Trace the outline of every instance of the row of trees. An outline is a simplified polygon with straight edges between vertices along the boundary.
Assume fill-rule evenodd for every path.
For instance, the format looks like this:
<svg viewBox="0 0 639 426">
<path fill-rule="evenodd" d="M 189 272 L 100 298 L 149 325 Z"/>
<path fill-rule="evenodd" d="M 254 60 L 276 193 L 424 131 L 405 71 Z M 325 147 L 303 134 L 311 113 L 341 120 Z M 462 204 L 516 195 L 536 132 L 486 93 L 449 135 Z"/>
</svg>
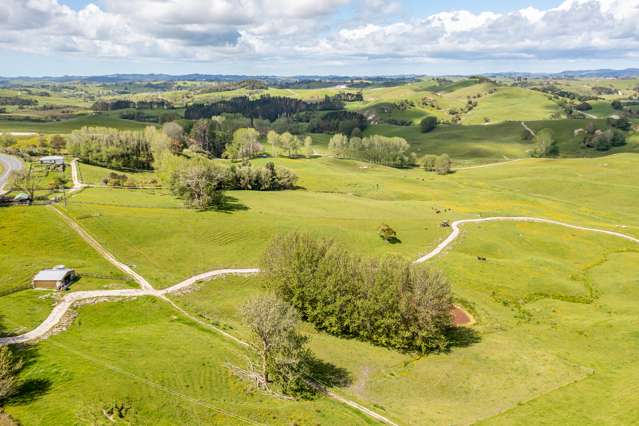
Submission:
<svg viewBox="0 0 639 426">
<path fill-rule="evenodd" d="M 289 158 L 297 157 L 303 146 L 304 150 L 305 157 L 310 157 L 314 154 L 313 145 L 313 141 L 311 137 L 307 136 L 302 140 L 299 136 L 291 134 L 290 132 L 285 132 L 280 134 L 273 130 L 270 130 L 267 135 L 267 142 L 272 146 L 272 155 L 277 156 L 280 149 L 286 152 Z"/>
<path fill-rule="evenodd" d="M 347 158 L 395 167 L 405 167 L 415 162 L 415 158 L 408 153 L 410 146 L 405 139 L 397 137 L 387 137 L 379 135 L 375 135 L 362 138 L 356 137 L 349 138 L 342 134 L 337 134 L 332 137 L 329 142 L 329 148 L 337 158 Z"/>
<path fill-rule="evenodd" d="M 73 131 L 68 138 L 67 147 L 69 153 L 85 162 L 116 169 L 151 169 L 153 161 L 150 142 L 145 132 L 129 131 L 122 131 L 110 128 L 84 127 L 82 129 Z"/>
<path fill-rule="evenodd" d="M 316 240 L 307 235 L 294 233 L 277 237 L 270 245 L 263 261 L 264 270 L 269 278 L 269 285 L 276 294 L 296 308 L 303 319 L 313 324 L 316 328 L 337 336 L 356 337 L 378 345 L 402 350 L 423 353 L 445 349 L 448 344 L 447 331 L 452 325 L 452 298 L 449 284 L 441 273 L 417 267 L 406 261 L 396 257 L 389 257 L 381 260 L 365 259 L 357 256 L 329 240 Z"/>
</svg>

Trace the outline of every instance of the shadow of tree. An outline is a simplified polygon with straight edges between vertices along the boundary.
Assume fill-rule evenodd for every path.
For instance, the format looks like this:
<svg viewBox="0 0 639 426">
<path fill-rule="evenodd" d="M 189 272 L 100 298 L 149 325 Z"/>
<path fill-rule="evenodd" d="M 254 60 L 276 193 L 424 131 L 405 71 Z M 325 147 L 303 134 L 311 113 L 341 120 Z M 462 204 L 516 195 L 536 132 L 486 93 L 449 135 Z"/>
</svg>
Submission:
<svg viewBox="0 0 639 426">
<path fill-rule="evenodd" d="M 53 384 L 49 379 L 34 377 L 28 377 L 19 384 L 15 394 L 8 398 L 6 402 L 9 404 L 16 404 L 20 405 L 29 404 L 48 392 Z M 17 345 L 12 347 L 12 351 L 16 357 L 21 359 L 23 364 L 19 374 L 23 372 L 31 366 L 36 363 L 40 355 L 39 354 L 36 346 L 30 345 Z"/>
<path fill-rule="evenodd" d="M 348 387 L 352 382 L 352 376 L 350 372 L 345 369 L 319 359 L 314 356 L 309 356 L 306 361 L 309 374 L 314 380 L 324 387 L 328 388 L 333 387 Z"/>
<path fill-rule="evenodd" d="M 222 204 L 214 210 L 226 213 L 231 213 L 237 211 L 244 211 L 249 210 L 249 207 L 243 204 L 236 198 L 231 196 L 225 195 Z"/>
<path fill-rule="evenodd" d="M 469 327 L 452 327 L 447 331 L 446 335 L 450 344 L 448 349 L 468 347 L 481 341 L 481 337 L 478 332 L 474 329 Z"/>
</svg>

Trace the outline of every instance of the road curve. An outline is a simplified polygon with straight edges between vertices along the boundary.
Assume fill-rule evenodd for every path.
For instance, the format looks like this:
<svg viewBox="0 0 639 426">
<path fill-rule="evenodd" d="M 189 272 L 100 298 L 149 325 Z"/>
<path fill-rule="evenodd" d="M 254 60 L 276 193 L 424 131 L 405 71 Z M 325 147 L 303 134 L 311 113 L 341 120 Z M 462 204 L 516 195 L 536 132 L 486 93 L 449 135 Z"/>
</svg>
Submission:
<svg viewBox="0 0 639 426">
<path fill-rule="evenodd" d="M 23 163 L 16 157 L 4 154 L 0 154 L 0 162 L 2 165 L 2 170 L 0 174 L 0 195 L 6 194 L 5 187 L 9 178 L 12 173 L 21 170 L 23 167 Z"/>
<path fill-rule="evenodd" d="M 470 223 L 495 222 L 499 221 L 514 222 L 523 222 L 542 223 L 556 225 L 582 231 L 586 231 L 600 233 L 625 239 L 639 244 L 639 238 L 634 237 L 629 235 L 617 232 L 575 225 L 570 224 L 558 221 L 541 218 L 531 217 L 493 217 L 474 219 L 468 219 L 455 221 L 451 225 L 452 231 L 450 235 L 432 251 L 416 260 L 414 263 L 417 264 L 423 263 L 438 255 L 458 238 L 461 232 L 460 227 L 462 225 Z"/>
</svg>

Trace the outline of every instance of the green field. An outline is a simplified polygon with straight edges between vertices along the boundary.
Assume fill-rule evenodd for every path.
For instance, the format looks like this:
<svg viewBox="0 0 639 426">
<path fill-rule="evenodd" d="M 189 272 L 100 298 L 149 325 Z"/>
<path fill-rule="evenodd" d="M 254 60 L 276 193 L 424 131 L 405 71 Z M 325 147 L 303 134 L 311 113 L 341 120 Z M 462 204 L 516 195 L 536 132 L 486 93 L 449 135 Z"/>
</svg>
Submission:
<svg viewBox="0 0 639 426">
<path fill-rule="evenodd" d="M 544 95 L 538 92 L 534 92 L 519 88 L 502 88 L 493 94 L 479 100 L 479 106 L 464 116 L 463 123 L 468 125 L 485 123 L 487 118 L 489 123 L 506 121 L 529 120 L 541 120 L 548 119 L 554 113 L 558 113 L 560 110 L 558 106 Z"/>
<path fill-rule="evenodd" d="M 0 116 L 0 132 L 30 132 L 50 134 L 59 134 L 70 133 L 74 130 L 85 126 L 94 127 L 110 127 L 125 130 L 142 130 L 151 124 L 122 119 L 110 114 L 91 114 L 89 115 L 83 115 L 71 119 L 51 122 L 17 121 L 3 120 Z"/>
<path fill-rule="evenodd" d="M 549 120 L 560 108 L 544 94 L 501 82 L 456 78 L 444 82 L 426 78 L 409 84 L 363 88 L 364 101 L 347 105 L 348 109 L 371 112 L 405 100 L 415 105 L 380 115 L 380 119 L 406 119 L 414 125 L 371 124 L 364 133 L 405 137 L 418 159 L 427 154 L 450 154 L 455 172 L 442 176 L 416 168 L 397 169 L 321 155 L 309 158 L 262 157 L 251 161 L 256 168 L 271 160 L 299 175 L 297 190 L 272 192 L 228 191 L 225 209 L 204 211 L 190 210 L 166 188 L 142 189 L 86 188 L 54 207 L 0 207 L 0 334 L 13 336 L 35 328 L 49 313 L 61 295 L 29 288 L 32 276 L 41 269 L 61 264 L 74 268 L 82 276 L 69 290 L 134 288 L 136 284 L 97 253 L 55 212 L 56 208 L 67 214 L 111 253 L 159 289 L 212 269 L 258 267 L 273 236 L 297 230 L 333 239 L 355 254 L 372 257 L 397 255 L 411 261 L 434 249 L 452 231 L 442 222 L 498 216 L 535 216 L 639 237 L 639 183 L 633 177 L 639 165 L 639 135 L 629 131 L 626 145 L 604 153 L 582 147 L 578 130 L 592 125 L 604 130 L 611 96 L 594 103 L 597 120 Z M 639 244 L 613 236 L 537 223 L 494 222 L 464 225 L 460 238 L 426 265 L 442 270 L 450 281 L 454 299 L 474 316 L 478 323 L 452 332 L 450 351 L 422 356 L 385 349 L 354 339 L 341 339 L 302 325 L 318 358 L 349 379 L 332 390 L 402 425 L 511 424 L 611 425 L 636 423 L 639 414 L 637 354 L 639 341 L 636 301 L 639 296 Z M 291 425 L 374 424 L 373 419 L 326 396 L 307 401 L 285 400 L 259 391 L 232 374 L 228 363 L 245 368 L 252 352 L 204 324 L 211 325 L 243 340 L 250 336 L 237 310 L 246 300 L 265 291 L 264 276 L 226 277 L 197 284 L 182 294 L 172 294 L 168 298 L 198 320 L 198 324 L 158 297 L 96 303 L 75 308 L 65 329 L 21 351 L 28 361 L 20 376 L 26 386 L 21 394 L 5 403 L 5 410 L 25 425 L 109 424 L 101 410 L 124 401 L 131 409 L 124 424 L 272 424 Z M 30 123 L 0 121 L 0 130 L 66 133 L 87 124 L 140 130 L 148 124 L 119 119 L 116 111 L 33 127 Z M 532 142 L 523 140 L 522 121 L 535 132 L 550 128 L 561 150 L 558 159 L 529 159 Z M 417 122 L 428 113 L 449 120 L 448 108 L 462 108 L 470 95 L 479 105 L 463 116 L 461 125 L 442 125 L 428 134 L 420 133 Z M 553 82 L 563 88 L 591 96 L 594 87 L 613 85 L 625 95 L 637 82 L 577 79 Z M 244 90 L 205 93 L 205 84 L 193 84 L 192 91 L 171 91 L 171 96 L 201 101 L 249 93 Z M 326 89 L 267 89 L 268 94 L 313 99 L 344 90 L 333 86 Z M 100 186 L 111 169 L 80 163 L 82 182 Z M 398 243 L 389 245 L 376 233 L 382 223 L 397 231 Z M 123 173 L 145 186 L 159 178 L 156 172 Z M 328 154 L 329 134 L 313 134 L 316 153 Z M 436 99 L 438 108 L 422 106 L 424 97 Z"/>
</svg>

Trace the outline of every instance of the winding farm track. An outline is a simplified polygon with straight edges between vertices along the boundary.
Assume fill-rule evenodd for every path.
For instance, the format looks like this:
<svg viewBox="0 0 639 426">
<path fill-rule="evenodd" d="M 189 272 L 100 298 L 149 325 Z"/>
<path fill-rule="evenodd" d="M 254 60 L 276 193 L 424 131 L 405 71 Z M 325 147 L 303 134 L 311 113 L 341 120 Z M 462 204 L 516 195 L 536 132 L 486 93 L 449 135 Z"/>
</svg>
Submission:
<svg viewBox="0 0 639 426">
<path fill-rule="evenodd" d="M 103 290 L 74 292 L 66 295 L 54 308 L 47 318 L 37 327 L 31 331 L 21 335 L 0 338 L 0 345 L 25 343 L 47 337 L 68 311 L 75 303 L 85 300 L 94 300 L 99 301 L 111 298 L 131 298 L 148 296 L 160 298 L 168 302 L 178 310 L 196 321 L 200 322 L 165 296 L 185 290 L 199 282 L 230 275 L 252 275 L 260 273 L 258 268 L 239 269 L 223 269 L 206 272 L 189 278 L 168 288 L 159 290 L 154 288 L 147 280 L 127 265 L 120 261 L 97 241 L 76 222 L 59 209 L 49 206 L 82 238 L 110 263 L 131 277 L 138 283 L 140 289 Z M 571 224 L 548 219 L 532 217 L 517 217 L 502 216 L 484 218 L 457 220 L 451 224 L 452 231 L 449 236 L 430 252 L 414 261 L 415 264 L 423 263 L 439 255 L 461 235 L 461 226 L 467 224 L 490 222 L 521 222 L 540 223 L 554 225 L 582 231 L 599 233 L 627 240 L 639 244 L 639 238 L 617 232 Z M 328 391 L 327 396 L 352 407 L 381 422 L 396 426 L 391 420 L 359 404 Z M 72 192 L 78 191 L 84 187 L 79 178 L 77 167 L 77 160 L 71 162 L 73 185 Z M 247 344 L 227 333 L 221 332 L 229 337 L 245 345 Z M 0 155 L 0 161 L 4 159 L 3 164 L 11 160 L 11 156 L 7 161 L 5 156 Z M 15 170 L 13 162 L 8 169 Z M 0 185 L 4 183 L 0 178 Z"/>
<path fill-rule="evenodd" d="M 23 164 L 18 158 L 4 154 L 0 154 L 0 162 L 2 165 L 2 170 L 0 176 L 0 196 L 7 192 L 3 189 L 7 183 L 9 178 L 12 173 L 20 170 L 23 168 Z"/>
</svg>

